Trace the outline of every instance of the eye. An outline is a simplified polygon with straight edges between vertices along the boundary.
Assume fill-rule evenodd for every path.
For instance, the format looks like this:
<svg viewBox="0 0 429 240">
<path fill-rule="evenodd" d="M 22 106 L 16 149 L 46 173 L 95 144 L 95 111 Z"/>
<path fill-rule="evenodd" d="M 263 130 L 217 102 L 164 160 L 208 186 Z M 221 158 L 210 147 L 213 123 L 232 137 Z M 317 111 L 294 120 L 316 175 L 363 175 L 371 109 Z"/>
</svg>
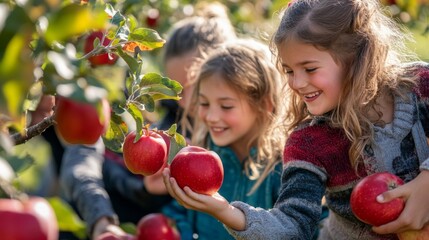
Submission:
<svg viewBox="0 0 429 240">
<path fill-rule="evenodd" d="M 221 108 L 225 110 L 229 110 L 235 108 L 232 106 L 221 106 Z"/>
<path fill-rule="evenodd" d="M 316 68 L 308 68 L 307 67 L 306 72 L 310 72 L 310 73 L 315 71 L 318 69 Z"/>
<path fill-rule="evenodd" d="M 208 103 L 204 102 L 199 102 L 199 105 L 202 107 L 207 107 L 210 105 Z"/>
</svg>

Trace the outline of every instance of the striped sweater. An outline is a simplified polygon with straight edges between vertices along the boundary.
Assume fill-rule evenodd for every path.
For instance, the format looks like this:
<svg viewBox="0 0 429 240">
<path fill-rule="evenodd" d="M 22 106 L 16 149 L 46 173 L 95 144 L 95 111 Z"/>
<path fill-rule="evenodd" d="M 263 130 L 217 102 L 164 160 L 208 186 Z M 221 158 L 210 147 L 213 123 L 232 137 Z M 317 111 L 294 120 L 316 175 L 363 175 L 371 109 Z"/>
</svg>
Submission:
<svg viewBox="0 0 429 240">
<path fill-rule="evenodd" d="M 327 205 L 330 211 L 329 216 L 321 230 L 319 239 L 357 239 L 361 240 L 370 239 L 397 239 L 396 235 L 378 235 L 372 231 L 370 226 L 358 220 L 353 214 L 350 207 L 349 200 L 352 189 L 361 178 L 372 173 L 386 171 L 392 172 L 407 182 L 413 179 L 423 170 L 429 170 L 429 147 L 426 139 L 429 135 L 429 65 L 425 63 L 415 63 L 419 70 L 420 81 L 417 88 L 409 94 L 411 100 L 407 101 L 399 97 L 395 97 L 395 107 L 394 118 L 392 122 L 383 127 L 374 127 L 375 137 L 375 143 L 365 149 L 364 164 L 360 164 L 357 175 L 350 163 L 348 152 L 350 145 L 342 130 L 329 127 L 328 120 L 321 117 L 317 117 L 303 124 L 291 134 L 286 144 L 284 152 L 284 167 L 282 175 L 282 185 L 280 195 L 274 208 L 267 211 L 241 202 L 230 203 L 244 212 L 246 217 L 246 230 L 240 231 L 226 228 L 236 239 L 311 239 L 311 235 L 316 231 L 321 210 L 321 198 L 325 196 Z"/>
</svg>

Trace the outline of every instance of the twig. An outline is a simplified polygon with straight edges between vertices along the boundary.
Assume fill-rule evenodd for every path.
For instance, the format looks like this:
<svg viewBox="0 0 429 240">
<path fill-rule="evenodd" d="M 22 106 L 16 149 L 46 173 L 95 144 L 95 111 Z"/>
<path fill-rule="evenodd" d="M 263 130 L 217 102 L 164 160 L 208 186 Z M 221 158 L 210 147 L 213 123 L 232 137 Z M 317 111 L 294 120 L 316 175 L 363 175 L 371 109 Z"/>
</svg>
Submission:
<svg viewBox="0 0 429 240">
<path fill-rule="evenodd" d="M 45 118 L 40 122 L 34 125 L 27 128 L 24 135 L 20 134 L 21 133 L 16 133 L 11 136 L 14 141 L 15 145 L 23 144 L 32 138 L 39 135 L 46 130 L 50 126 L 55 124 L 54 115 Z"/>
</svg>

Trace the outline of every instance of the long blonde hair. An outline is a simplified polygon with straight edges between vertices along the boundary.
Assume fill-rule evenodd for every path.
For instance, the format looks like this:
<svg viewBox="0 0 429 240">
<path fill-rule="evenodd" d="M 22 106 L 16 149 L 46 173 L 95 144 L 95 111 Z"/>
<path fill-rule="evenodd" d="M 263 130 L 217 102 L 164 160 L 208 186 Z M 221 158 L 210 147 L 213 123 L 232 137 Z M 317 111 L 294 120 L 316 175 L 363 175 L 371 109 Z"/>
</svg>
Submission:
<svg viewBox="0 0 429 240">
<path fill-rule="evenodd" d="M 282 81 L 282 76 L 276 68 L 268 47 L 261 43 L 254 40 L 246 39 L 237 40 L 219 46 L 216 50 L 195 63 L 190 74 L 190 79 L 194 79 L 195 86 L 190 105 L 186 108 L 184 116 L 189 115 L 196 115 L 197 108 L 191 106 L 198 106 L 198 95 L 201 82 L 213 75 L 218 74 L 222 77 L 229 86 L 242 96 L 246 97 L 246 100 L 256 113 L 257 118 L 255 126 L 256 130 L 254 135 L 247 145 L 247 153 L 253 147 L 257 147 L 257 155 L 255 159 L 250 156 L 244 161 L 244 169 L 246 174 L 252 179 L 258 179 L 249 193 L 250 195 L 261 183 L 278 162 L 282 160 L 282 152 L 284 145 L 284 133 L 279 132 L 273 125 L 275 117 L 282 108 L 278 107 L 280 90 L 285 81 Z M 192 144 L 206 147 L 208 132 L 207 126 L 200 119 L 196 118 L 192 126 L 187 125 L 188 129 L 192 131 Z"/>
<path fill-rule="evenodd" d="M 292 39 L 314 46 L 319 49 L 328 51 L 336 62 L 343 67 L 345 74 L 342 91 L 338 105 L 329 115 L 333 127 L 341 127 L 352 144 L 349 153 L 351 164 L 356 167 L 362 159 L 365 147 L 373 141 L 373 126 L 374 120 L 369 118 L 368 113 L 376 109 L 378 98 L 390 95 L 398 95 L 404 97 L 414 84 L 414 80 L 408 77 L 402 76 L 403 68 L 400 62 L 415 59 L 415 55 L 407 52 L 405 42 L 411 38 L 394 20 L 387 16 L 378 0 L 297 0 L 286 8 L 278 28 L 272 39 L 272 49 L 276 55 L 288 41 Z M 289 102 L 285 124 L 289 134 L 302 122 L 311 118 L 302 99 L 290 89 L 287 89 Z M 281 69 L 281 59 L 277 58 L 278 66 Z M 377 111 L 379 119 L 381 119 L 381 113 Z"/>
</svg>

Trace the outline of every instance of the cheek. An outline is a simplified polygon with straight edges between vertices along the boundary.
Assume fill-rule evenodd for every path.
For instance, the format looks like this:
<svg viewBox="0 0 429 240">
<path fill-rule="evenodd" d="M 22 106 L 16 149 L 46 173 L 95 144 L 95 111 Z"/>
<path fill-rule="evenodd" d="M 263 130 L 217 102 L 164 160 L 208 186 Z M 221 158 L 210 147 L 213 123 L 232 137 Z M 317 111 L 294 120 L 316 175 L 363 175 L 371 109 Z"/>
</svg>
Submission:
<svg viewBox="0 0 429 240">
<path fill-rule="evenodd" d="M 199 106 L 198 107 L 198 111 L 197 109 L 198 117 L 199 119 L 203 121 L 205 120 L 206 113 L 207 111 L 203 108 Z"/>
</svg>

